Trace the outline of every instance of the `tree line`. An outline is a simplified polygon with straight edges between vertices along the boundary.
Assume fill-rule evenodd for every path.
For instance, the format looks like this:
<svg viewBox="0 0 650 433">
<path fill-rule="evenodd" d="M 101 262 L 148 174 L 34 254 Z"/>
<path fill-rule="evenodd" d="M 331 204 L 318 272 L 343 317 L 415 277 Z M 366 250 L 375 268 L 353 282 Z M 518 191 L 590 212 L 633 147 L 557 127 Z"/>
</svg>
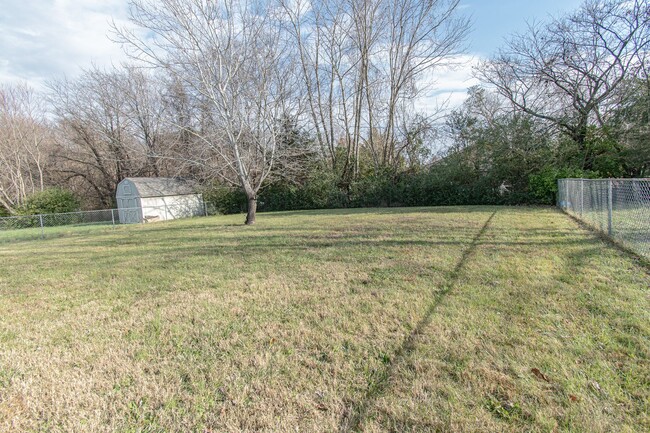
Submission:
<svg viewBox="0 0 650 433">
<path fill-rule="evenodd" d="M 440 68 L 453 66 L 463 52 L 471 23 L 456 0 L 326 0 L 318 3 L 301 0 L 229 0 L 213 2 L 198 0 L 131 0 L 129 27 L 112 26 L 111 39 L 122 45 L 132 62 L 111 69 L 89 68 L 76 78 L 51 81 L 40 94 L 22 85 L 0 86 L 0 209 L 7 214 L 21 213 L 30 197 L 53 186 L 72 191 L 87 208 L 114 207 L 116 184 L 126 176 L 178 176 L 195 178 L 206 186 L 205 194 L 224 212 L 247 211 L 246 223 L 254 223 L 256 209 L 269 210 L 359 206 L 509 203 L 552 203 L 556 178 L 568 176 L 602 177 L 646 176 L 650 167 L 650 85 L 647 62 L 650 18 L 648 0 L 589 0 L 572 13 L 530 24 L 525 32 L 511 36 L 500 50 L 474 69 L 482 84 L 470 89 L 465 104 L 450 111 L 439 106 L 417 111 L 430 79 Z"/>
</svg>

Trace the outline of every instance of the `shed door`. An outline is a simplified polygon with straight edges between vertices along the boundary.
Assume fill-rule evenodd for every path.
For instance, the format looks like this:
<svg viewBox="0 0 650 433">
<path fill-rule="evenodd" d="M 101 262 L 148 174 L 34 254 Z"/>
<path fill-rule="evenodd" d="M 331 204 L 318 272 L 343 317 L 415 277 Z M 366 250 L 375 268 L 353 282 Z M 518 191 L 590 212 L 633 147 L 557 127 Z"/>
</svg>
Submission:
<svg viewBox="0 0 650 433">
<path fill-rule="evenodd" d="M 138 208 L 136 198 L 121 198 L 120 201 L 119 206 L 121 210 L 120 220 L 124 223 L 137 223 L 141 222 L 141 210 Z"/>
</svg>

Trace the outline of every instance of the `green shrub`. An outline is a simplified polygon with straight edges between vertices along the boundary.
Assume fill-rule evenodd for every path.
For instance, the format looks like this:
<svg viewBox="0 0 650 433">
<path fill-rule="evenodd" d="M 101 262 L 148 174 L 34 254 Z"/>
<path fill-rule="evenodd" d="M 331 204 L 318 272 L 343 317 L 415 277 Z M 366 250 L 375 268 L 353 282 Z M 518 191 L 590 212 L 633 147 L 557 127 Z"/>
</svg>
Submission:
<svg viewBox="0 0 650 433">
<path fill-rule="evenodd" d="M 230 187 L 226 187 L 221 185 L 215 184 L 203 191 L 203 197 L 206 203 L 211 209 L 215 209 L 218 213 L 227 214 L 246 212 L 247 201 L 245 193 L 242 190 Z"/>
<path fill-rule="evenodd" d="M 528 176 L 510 177 L 505 173 L 485 173 L 465 168 L 453 161 L 445 161 L 427 168 L 419 168 L 395 173 L 389 170 L 369 171 L 349 183 L 342 182 L 336 173 L 316 167 L 299 182 L 277 181 L 264 186 L 258 195 L 258 211 L 272 211 L 361 207 L 490 205 L 554 204 L 557 191 L 557 179 L 569 177 L 594 177 L 595 173 L 573 168 L 560 168 L 548 167 Z M 203 194 L 208 203 L 223 214 L 246 212 L 246 196 L 241 190 L 215 185 Z M 509 186 L 507 192 L 499 191 L 503 181 Z"/>
<path fill-rule="evenodd" d="M 338 179 L 336 175 L 330 171 L 320 171 L 314 170 L 300 187 L 297 191 L 297 198 L 303 209 L 314 209 L 343 208 L 348 206 L 345 190 L 338 185 Z"/>
<path fill-rule="evenodd" d="M 71 191 L 56 187 L 54 187 L 33 194 L 28 197 L 23 205 L 18 209 L 18 213 L 25 215 L 32 215 L 58 213 L 74 212 L 79 210 L 80 206 L 80 201 Z"/>
<path fill-rule="evenodd" d="M 589 178 L 594 177 L 594 173 L 575 168 L 561 168 L 547 167 L 536 174 L 530 175 L 529 180 L 529 185 L 530 193 L 534 199 L 539 203 L 552 205 L 556 202 L 558 190 L 558 179 L 567 178 Z"/>
</svg>

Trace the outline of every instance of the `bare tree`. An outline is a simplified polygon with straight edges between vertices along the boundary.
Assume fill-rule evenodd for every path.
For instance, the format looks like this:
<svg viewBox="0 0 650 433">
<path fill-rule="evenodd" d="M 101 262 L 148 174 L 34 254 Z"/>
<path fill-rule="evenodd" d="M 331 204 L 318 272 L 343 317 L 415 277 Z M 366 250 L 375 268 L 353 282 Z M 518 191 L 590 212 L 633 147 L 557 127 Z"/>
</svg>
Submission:
<svg viewBox="0 0 650 433">
<path fill-rule="evenodd" d="M 136 152 L 144 153 L 146 160 L 144 171 L 148 172 L 147 175 L 160 176 L 175 171 L 168 163 L 168 146 L 176 142 L 177 137 L 170 136 L 175 128 L 169 128 L 168 121 L 169 110 L 164 96 L 162 92 L 166 90 L 165 83 L 152 74 L 147 73 L 141 69 L 126 64 L 123 73 L 114 75 L 114 86 L 121 91 L 124 96 L 124 102 L 122 110 L 129 122 L 129 127 L 135 139 L 133 143 Z"/>
<path fill-rule="evenodd" d="M 282 35 L 276 11 L 271 3 L 263 1 L 241 1 L 207 2 L 199 0 L 166 0 L 158 1 L 132 0 L 130 16 L 132 23 L 148 32 L 147 37 L 141 36 L 137 29 L 115 28 L 116 39 L 122 43 L 131 55 L 158 68 L 162 68 L 179 80 L 206 117 L 201 128 L 188 130 L 202 146 L 200 156 L 194 161 L 214 170 L 213 174 L 228 182 L 236 182 L 245 192 L 249 202 L 246 224 L 254 224 L 258 191 L 271 173 L 278 154 L 278 138 L 282 133 L 280 119 L 292 113 L 294 100 L 288 96 L 294 91 L 292 56 L 287 55 L 290 49 Z"/>
<path fill-rule="evenodd" d="M 50 101 L 58 128 L 56 137 L 57 147 L 54 158 L 58 162 L 54 171 L 58 176 L 58 181 L 67 184 L 91 201 L 98 200 L 98 205 L 107 207 L 114 205 L 115 187 L 124 177 L 169 174 L 169 168 L 164 165 L 165 160 L 159 157 L 166 148 L 166 144 L 175 140 L 173 133 L 165 128 L 166 111 L 162 93 L 163 85 L 140 70 L 128 66 L 123 69 L 104 71 L 94 68 L 86 71 L 79 77 L 73 80 L 65 79 L 51 83 Z"/>
<path fill-rule="evenodd" d="M 589 160 L 585 146 L 588 125 L 602 123 L 612 105 L 611 100 L 617 88 L 626 78 L 635 76 L 643 69 L 650 44 L 649 29 L 650 18 L 648 0 L 588 0 L 578 11 L 544 25 L 536 24 L 530 25 L 527 33 L 513 37 L 497 55 L 476 68 L 476 75 L 485 82 L 495 87 L 499 93 L 510 101 L 514 108 L 556 125 L 573 139 L 585 152 L 585 168 L 589 168 Z"/>
<path fill-rule="evenodd" d="M 309 114 L 318 142 L 331 162 L 332 167 L 342 166 L 343 176 L 356 176 L 359 171 L 360 151 L 365 148 L 375 168 L 397 164 L 403 145 L 410 141 L 396 137 L 399 121 L 414 110 L 412 102 L 422 95 L 423 81 L 438 67 L 452 62 L 455 55 L 461 52 L 469 27 L 469 20 L 459 13 L 459 0 L 328 0 L 321 2 L 290 1 L 282 0 L 282 4 L 290 30 L 298 49 L 304 88 L 308 100 Z M 340 152 L 340 143 L 344 144 L 344 153 Z M 342 154 L 346 160 L 341 164 L 339 160 Z"/>
<path fill-rule="evenodd" d="M 421 82 L 426 74 L 430 74 L 437 68 L 451 65 L 457 55 L 461 53 L 464 47 L 463 43 L 470 29 L 470 22 L 468 18 L 459 14 L 460 0 L 389 0 L 384 11 L 389 16 L 384 44 L 388 53 L 388 61 L 380 61 L 378 65 L 384 78 L 380 83 L 386 94 L 383 109 L 383 127 L 384 147 L 381 151 L 381 164 L 387 166 L 394 163 L 403 145 L 396 142 L 396 134 L 399 118 L 405 116 L 404 111 L 413 111 L 413 107 L 409 103 L 419 97 L 422 89 Z"/>
<path fill-rule="evenodd" d="M 9 213 L 14 213 L 17 207 L 22 204 L 28 195 L 45 188 L 45 171 L 47 163 L 47 146 L 48 127 L 45 121 L 44 113 L 33 90 L 24 85 L 0 87 L 0 206 L 4 207 Z"/>
</svg>

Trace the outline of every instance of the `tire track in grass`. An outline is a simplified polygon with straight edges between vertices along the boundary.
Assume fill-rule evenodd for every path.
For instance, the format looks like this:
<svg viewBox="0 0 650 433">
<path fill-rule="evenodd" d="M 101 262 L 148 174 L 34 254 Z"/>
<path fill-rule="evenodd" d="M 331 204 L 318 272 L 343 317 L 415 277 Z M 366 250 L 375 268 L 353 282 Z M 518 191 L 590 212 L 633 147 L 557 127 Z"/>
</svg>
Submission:
<svg viewBox="0 0 650 433">
<path fill-rule="evenodd" d="M 430 322 L 433 314 L 437 307 L 456 284 L 464 267 L 475 251 L 481 239 L 487 230 L 497 212 L 495 209 L 472 240 L 471 244 L 464 252 L 449 276 L 443 288 L 434 295 L 423 316 L 412 331 L 403 341 L 384 368 L 376 373 L 374 381 L 370 383 L 364 395 L 357 401 L 350 404 L 346 409 L 339 423 L 339 432 L 351 432 L 358 431 L 369 409 L 375 401 L 390 389 L 390 380 L 394 373 L 395 368 L 415 350 L 416 340 Z"/>
</svg>

